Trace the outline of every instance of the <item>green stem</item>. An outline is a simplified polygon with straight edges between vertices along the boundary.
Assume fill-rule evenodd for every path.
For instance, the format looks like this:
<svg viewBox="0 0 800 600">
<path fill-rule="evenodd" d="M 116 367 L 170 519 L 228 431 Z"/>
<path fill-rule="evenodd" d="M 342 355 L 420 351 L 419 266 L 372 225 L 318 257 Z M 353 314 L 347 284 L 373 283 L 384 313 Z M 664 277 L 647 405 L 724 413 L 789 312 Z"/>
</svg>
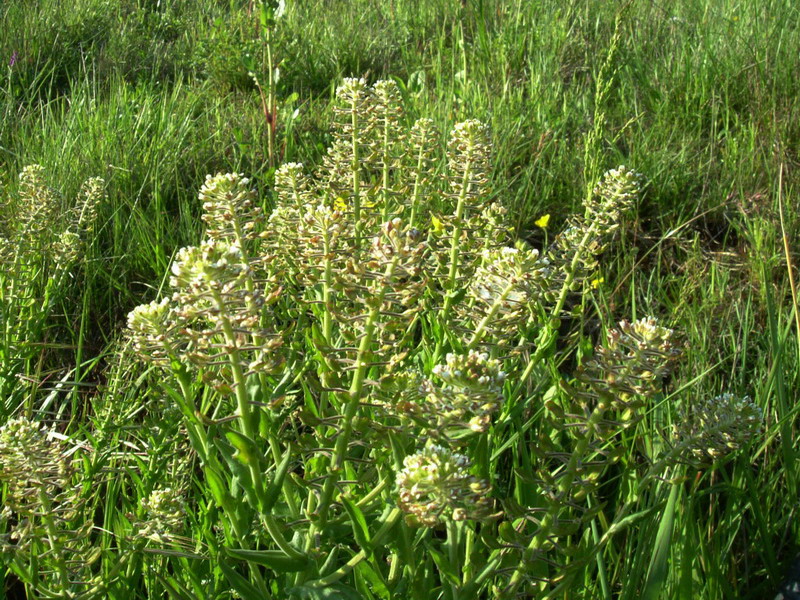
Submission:
<svg viewBox="0 0 800 600">
<path fill-rule="evenodd" d="M 563 309 L 569 294 L 570 289 L 575 280 L 577 268 L 590 240 L 595 234 L 594 227 L 590 225 L 579 243 L 566 272 L 566 276 L 555 305 L 550 314 L 550 318 L 545 325 L 545 330 L 541 338 L 541 342 L 529 361 L 525 370 L 520 377 L 512 397 L 516 397 L 536 366 L 547 353 L 558 338 L 559 317 Z"/>
<path fill-rule="evenodd" d="M 225 315 L 225 308 L 223 298 L 218 290 L 211 290 L 220 315 L 220 321 L 226 342 L 226 349 L 233 378 L 238 411 L 242 426 L 242 433 L 251 440 L 255 441 L 257 433 L 247 393 L 245 376 L 241 366 L 241 360 L 234 330 L 229 320 Z M 262 522 L 275 543 L 287 555 L 294 558 L 300 558 L 304 556 L 290 545 L 286 540 L 275 518 L 270 514 L 258 511 Z M 263 506 L 265 500 L 264 496 L 266 489 L 263 480 L 262 474 L 257 462 L 253 461 L 247 464 L 254 487 L 254 491 L 259 503 Z"/>
<path fill-rule="evenodd" d="M 367 557 L 367 551 L 362 549 L 356 554 L 344 565 L 331 574 L 314 582 L 314 587 L 323 588 L 329 586 L 343 578 L 346 575 L 356 566 Z M 401 517 L 402 512 L 399 508 L 395 508 L 388 516 L 385 522 L 372 538 L 372 545 L 376 547 L 391 530 Z"/>
<path fill-rule="evenodd" d="M 352 430 L 353 421 L 358 409 L 363 393 L 364 382 L 368 368 L 367 356 L 371 351 L 372 340 L 383 300 L 397 264 L 399 258 L 396 254 L 387 266 L 383 277 L 385 282 L 381 287 L 366 320 L 364 333 L 357 354 L 353 379 L 348 393 L 343 420 L 342 430 L 336 440 L 328 476 L 323 487 L 319 505 L 320 515 L 320 522 L 324 525 L 332 498 L 337 476 L 343 465 L 346 452 Z"/>
<path fill-rule="evenodd" d="M 459 533 L 459 523 L 449 519 L 446 526 L 447 532 L 447 539 L 446 543 L 450 566 L 457 569 L 461 564 L 459 557 L 460 538 Z M 460 596 L 460 591 L 458 586 L 451 584 L 450 589 L 451 594 L 450 596 L 451 600 L 459 600 Z"/>
<path fill-rule="evenodd" d="M 487 326 L 496 315 L 499 310 L 507 299 L 516 284 L 512 282 L 507 285 L 493 304 L 490 309 L 481 321 L 475 331 L 470 341 L 467 346 L 467 350 L 471 350 L 480 342 L 484 335 Z"/>
<path fill-rule="evenodd" d="M 420 191 L 422 186 L 423 174 L 422 172 L 424 164 L 425 150 L 425 138 L 420 143 L 417 159 L 417 164 L 414 181 L 411 203 L 411 213 L 409 221 L 409 226 L 413 228 L 415 224 L 420 197 Z"/>
<path fill-rule="evenodd" d="M 445 290 L 446 295 L 440 322 L 448 325 L 454 297 L 459 264 L 459 246 L 462 230 L 462 222 L 467 198 L 469 194 L 469 182 L 472 176 L 473 160 L 472 154 L 469 150 L 466 155 L 464 172 L 454 218 L 454 226 L 451 243 L 450 256 L 450 266 Z M 441 355 L 444 341 L 443 335 L 437 344 L 434 354 L 434 363 L 438 361 Z"/>
<path fill-rule="evenodd" d="M 579 465 L 584 459 L 597 427 L 604 417 L 607 407 L 606 403 L 602 398 L 588 419 L 586 434 L 577 442 L 558 485 L 559 492 L 563 495 L 568 495 L 577 475 Z M 534 556 L 536 551 L 544 547 L 550 536 L 558 512 L 563 506 L 560 502 L 556 502 L 553 506 L 549 507 L 541 521 L 539 530 L 530 543 L 510 580 L 508 587 L 504 590 L 504 594 L 513 599 L 522 581 L 527 565 Z"/>
<path fill-rule="evenodd" d="M 353 205 L 354 217 L 355 242 L 356 250 L 360 245 L 360 238 L 362 226 L 361 221 L 361 186 L 360 175 L 361 177 L 360 164 L 361 160 L 359 138 L 360 138 L 359 123 L 358 98 L 354 97 L 351 108 L 352 146 L 353 161 L 351 167 L 353 179 L 352 180 Z"/>
<path fill-rule="evenodd" d="M 72 597 L 68 589 L 69 585 L 69 574 L 61 544 L 58 540 L 58 533 L 53 516 L 52 505 L 51 501 L 43 489 L 39 489 L 38 494 L 38 499 L 42 509 L 42 518 L 44 522 L 50 547 L 52 554 L 54 563 L 62 593 L 67 597 Z"/>
</svg>

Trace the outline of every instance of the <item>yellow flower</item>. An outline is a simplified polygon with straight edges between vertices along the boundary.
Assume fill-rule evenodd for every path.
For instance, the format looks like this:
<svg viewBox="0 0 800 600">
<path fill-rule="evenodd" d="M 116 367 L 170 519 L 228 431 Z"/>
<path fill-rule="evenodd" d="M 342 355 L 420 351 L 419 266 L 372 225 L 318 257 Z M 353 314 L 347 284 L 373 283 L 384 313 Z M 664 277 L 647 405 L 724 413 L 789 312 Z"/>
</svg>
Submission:
<svg viewBox="0 0 800 600">
<path fill-rule="evenodd" d="M 543 229 L 546 229 L 549 223 L 550 219 L 550 214 L 545 214 L 537 220 L 535 221 L 535 225 Z"/>
<path fill-rule="evenodd" d="M 334 200 L 333 209 L 340 212 L 346 212 L 347 206 L 345 200 L 340 196 Z"/>
<path fill-rule="evenodd" d="M 600 277 L 591 281 L 591 285 L 592 289 L 597 289 L 605 282 L 604 277 Z"/>
<path fill-rule="evenodd" d="M 432 215 L 431 220 L 434 234 L 441 235 L 444 231 L 444 226 L 441 220 L 434 215 Z"/>
</svg>

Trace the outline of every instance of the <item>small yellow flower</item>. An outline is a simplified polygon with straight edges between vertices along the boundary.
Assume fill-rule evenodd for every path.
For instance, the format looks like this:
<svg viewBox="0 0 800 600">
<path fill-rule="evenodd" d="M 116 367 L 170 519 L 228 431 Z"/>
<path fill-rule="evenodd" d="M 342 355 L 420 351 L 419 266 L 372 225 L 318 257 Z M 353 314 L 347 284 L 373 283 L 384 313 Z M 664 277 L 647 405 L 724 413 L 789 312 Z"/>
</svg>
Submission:
<svg viewBox="0 0 800 600">
<path fill-rule="evenodd" d="M 592 289 L 597 289 L 605 282 L 604 277 L 600 277 L 591 281 L 591 285 Z"/>
<path fill-rule="evenodd" d="M 347 208 L 347 205 L 344 199 L 340 196 L 334 200 L 333 209 L 340 212 L 345 212 Z"/>
<path fill-rule="evenodd" d="M 444 226 L 441 220 L 434 215 L 432 215 L 431 220 L 433 229 L 433 233 L 440 235 L 444 232 Z"/>
<path fill-rule="evenodd" d="M 535 221 L 535 225 L 543 229 L 546 229 L 549 223 L 550 219 L 550 214 L 545 214 L 537 220 Z"/>
</svg>

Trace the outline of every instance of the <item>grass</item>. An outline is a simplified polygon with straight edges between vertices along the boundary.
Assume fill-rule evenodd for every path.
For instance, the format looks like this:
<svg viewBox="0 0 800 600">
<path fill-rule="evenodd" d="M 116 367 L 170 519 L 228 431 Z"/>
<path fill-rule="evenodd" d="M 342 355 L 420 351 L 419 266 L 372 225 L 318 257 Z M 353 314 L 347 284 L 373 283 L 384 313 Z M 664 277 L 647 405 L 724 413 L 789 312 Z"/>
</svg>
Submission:
<svg viewBox="0 0 800 600">
<path fill-rule="evenodd" d="M 319 165 L 330 142 L 331 101 L 342 77 L 395 78 L 402 92 L 410 120 L 429 116 L 443 132 L 469 117 L 489 123 L 494 151 L 488 195 L 507 208 L 516 233 L 540 247 L 575 212 L 600 173 L 619 164 L 631 165 L 648 179 L 635 221 L 628 223 L 604 258 L 600 289 L 586 304 L 591 315 L 578 341 L 589 349 L 613 322 L 655 314 L 685 334 L 687 350 L 670 394 L 653 405 L 636 428 L 652 457 L 665 444 L 658 434 L 677 420 L 677 408 L 724 391 L 750 395 L 765 412 L 764 430 L 746 454 L 675 486 L 662 481 L 641 493 L 637 523 L 614 538 L 574 583 L 586 597 L 768 598 L 799 549 L 796 422 L 800 364 L 793 298 L 777 205 L 780 194 L 791 260 L 798 262 L 797 166 L 800 119 L 800 11 L 787 0 L 645 2 L 483 0 L 414 2 L 407 0 L 289 1 L 275 29 L 274 50 L 281 74 L 277 83 L 277 150 L 280 161 Z M 43 418 L 59 417 L 62 431 L 95 447 L 135 450 L 136 468 L 112 452 L 85 459 L 84 472 L 106 473 L 125 468 L 125 478 L 105 477 L 102 496 L 91 496 L 98 526 L 111 533 L 125 530 L 124 514 L 141 511 L 140 499 L 169 478 L 180 419 L 164 419 L 158 393 L 139 369 L 128 380 L 116 364 L 128 312 L 163 289 L 177 249 L 198 242 L 203 227 L 197 191 L 207 173 L 242 172 L 251 177 L 266 205 L 272 207 L 274 174 L 267 161 L 267 121 L 245 63 L 262 60 L 257 21 L 244 0 L 79 0 L 75 2 L 9 0 L 0 7 L 0 177 L 4 197 L 14 197 L 17 175 L 27 164 L 41 164 L 66 205 L 88 177 L 103 176 L 107 193 L 85 263 L 38 333 L 25 376 L 36 381 L 32 388 L 21 382 L 4 402 L 4 418 L 26 406 Z M 131 591 L 127 597 L 189 597 L 210 574 L 208 566 L 187 556 L 160 556 L 118 575 Z M 638 495 L 621 466 L 616 501 Z M 208 508 L 194 515 L 198 531 L 217 516 L 207 493 Z M 523 473 L 532 459 L 518 447 L 511 465 Z M 117 540 L 109 532 L 100 541 L 105 551 L 116 547 Z M 546 232 L 533 223 L 545 213 L 553 216 Z M 605 95 L 596 94 L 600 74 L 611 85 Z M 592 533 L 599 537 L 608 523 L 594 521 Z M 173 577 L 176 569 L 189 573 L 182 582 Z M 48 394 L 59 379 L 61 393 Z"/>
</svg>

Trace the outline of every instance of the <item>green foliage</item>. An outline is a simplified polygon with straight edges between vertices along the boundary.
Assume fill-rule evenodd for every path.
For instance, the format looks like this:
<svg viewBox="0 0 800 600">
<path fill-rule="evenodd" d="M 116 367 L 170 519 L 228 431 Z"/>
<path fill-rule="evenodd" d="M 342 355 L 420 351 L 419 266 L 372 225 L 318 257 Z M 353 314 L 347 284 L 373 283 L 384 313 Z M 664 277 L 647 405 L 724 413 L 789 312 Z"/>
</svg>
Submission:
<svg viewBox="0 0 800 600">
<path fill-rule="evenodd" d="M 41 422 L 76 495 L 59 483 L 51 495 L 76 517 L 57 526 L 94 550 L 89 564 L 58 565 L 63 537 L 40 538 L 34 553 L 5 553 L 7 595 L 64 588 L 64 578 L 78 581 L 69 592 L 101 597 L 493 597 L 512 587 L 531 596 L 769 598 L 798 547 L 796 434 L 798 342 L 787 262 L 796 261 L 796 191 L 798 10 L 786 0 L 751 3 L 628 3 L 621 14 L 608 2 L 288 1 L 279 20 L 262 22 L 258 0 L 8 1 L 0 9 L 0 161 L 4 250 L 1 363 L 3 422 L 20 413 Z M 204 210 L 193 191 L 206 173 L 247 172 L 254 230 L 272 234 L 246 242 L 254 289 L 229 302 L 253 339 L 240 351 L 248 366 L 240 399 L 220 322 L 212 328 L 196 313 L 183 334 L 175 328 L 177 362 L 151 352 L 160 340 L 142 340 L 154 363 L 139 364 L 123 335 L 124 317 L 135 305 L 172 294 L 168 272 L 178 248 L 199 242 Z M 446 146 L 435 133 L 476 116 L 487 124 L 491 152 L 474 198 L 449 182 Z M 331 93 L 344 75 L 396 81 L 372 94 L 402 105 L 405 112 L 374 114 L 361 124 L 370 142 L 354 146 L 342 127 L 349 114 Z M 669 361 L 668 388 L 629 361 L 653 310 L 683 333 L 681 361 Z M 407 504 L 441 523 L 416 530 L 402 519 L 397 475 L 426 463 L 429 443 L 470 461 L 462 477 L 424 478 Z M 633 220 L 588 205 L 600 173 L 619 163 L 634 165 L 649 177 Z M 94 228 L 80 235 L 79 253 L 66 252 L 82 184 L 98 174 L 106 181 Z M 47 177 L 38 194 L 56 201 L 52 215 L 22 216 L 17 175 L 31 164 L 42 164 Z M 492 510 L 459 494 L 440 514 L 434 484 L 475 482 Z M 360 401 L 349 404 L 360 344 L 371 329 Z M 593 237 L 596 253 L 575 252 L 591 224 L 618 225 L 613 235 Z M 333 228 L 330 279 L 313 241 L 327 225 Z M 409 248 L 391 274 L 370 270 L 370 260 L 384 266 L 393 244 Z M 450 373 L 465 364 L 486 386 Z M 229 235 L 224 223 L 205 220 L 206 231 Z M 368 319 L 383 289 L 384 301 L 370 329 Z M 4 522 L 3 540 L 20 519 L 12 513 Z M 751 424 L 763 416 L 762 430 L 750 444 Z M 361 165 L 357 184 L 346 172 L 353 161 Z M 275 171 L 274 165 L 293 161 L 307 165 Z M 48 565 L 28 558 L 43 553 L 53 559 Z M 379 229 L 396 216 L 404 225 Z M 246 323 L 256 307 L 260 324 Z"/>
</svg>

